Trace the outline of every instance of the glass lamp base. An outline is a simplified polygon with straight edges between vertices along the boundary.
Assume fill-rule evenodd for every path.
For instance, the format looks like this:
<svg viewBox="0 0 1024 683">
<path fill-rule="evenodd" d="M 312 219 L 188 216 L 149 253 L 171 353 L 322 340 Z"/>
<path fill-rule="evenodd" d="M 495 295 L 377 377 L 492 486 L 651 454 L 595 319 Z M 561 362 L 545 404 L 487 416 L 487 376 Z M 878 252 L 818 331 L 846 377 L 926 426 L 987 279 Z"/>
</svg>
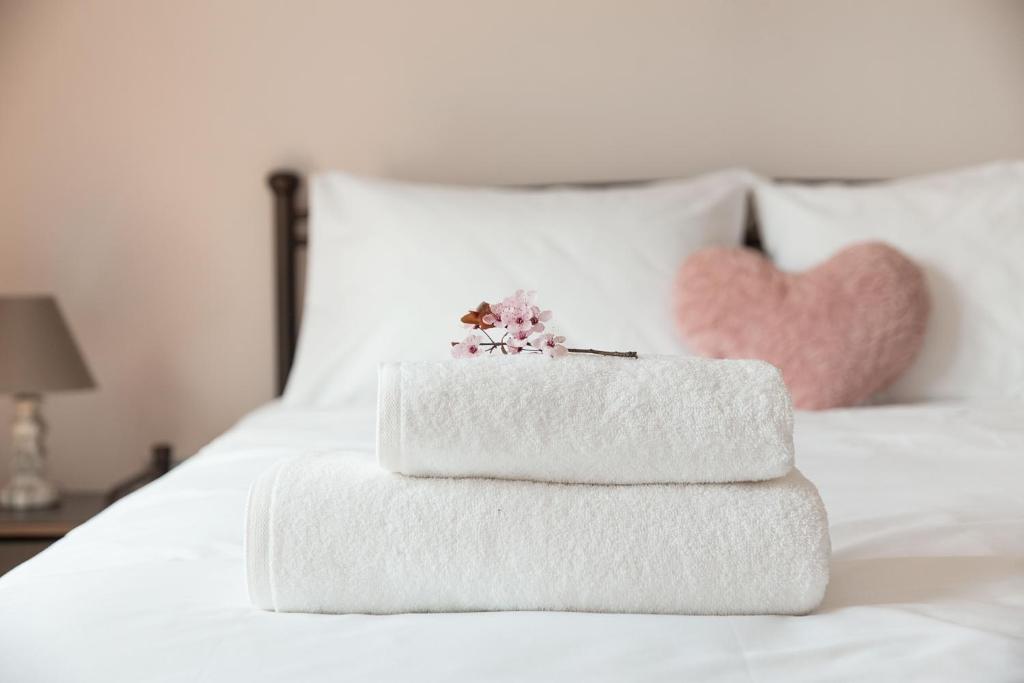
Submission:
<svg viewBox="0 0 1024 683">
<path fill-rule="evenodd" d="M 0 506 L 10 509 L 27 510 L 55 507 L 59 501 L 59 493 L 55 485 L 35 474 L 18 474 L 0 491 Z"/>
<path fill-rule="evenodd" d="M 41 396 L 33 394 L 20 394 L 15 396 L 15 416 L 12 424 L 13 450 L 13 475 L 10 481 L 0 492 L 0 507 L 18 510 L 28 510 L 52 507 L 58 503 L 59 493 L 56 487 L 44 478 L 45 464 L 45 438 L 46 426 L 41 414 Z"/>
</svg>

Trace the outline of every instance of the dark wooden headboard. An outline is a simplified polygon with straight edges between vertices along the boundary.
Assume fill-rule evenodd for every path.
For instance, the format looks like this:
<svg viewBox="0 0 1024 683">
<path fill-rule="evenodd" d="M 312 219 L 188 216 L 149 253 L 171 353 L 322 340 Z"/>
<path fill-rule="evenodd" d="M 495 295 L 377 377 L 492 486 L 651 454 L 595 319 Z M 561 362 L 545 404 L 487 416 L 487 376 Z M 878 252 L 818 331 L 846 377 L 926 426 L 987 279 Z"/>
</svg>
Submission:
<svg viewBox="0 0 1024 683">
<path fill-rule="evenodd" d="M 267 177 L 274 199 L 275 318 L 276 344 L 276 387 L 278 396 L 283 392 L 296 351 L 301 310 L 300 275 L 305 271 L 299 267 L 307 244 L 307 224 L 308 211 L 301 198 L 302 178 L 299 173 L 288 170 L 276 170 Z M 748 211 L 744 244 L 755 249 L 762 249 L 753 209 Z M 567 183 L 558 186 L 589 187 L 598 188 L 619 185 L 639 184 L 636 182 L 617 183 Z M 787 182 L 817 183 L 830 181 L 823 180 L 795 180 Z M 859 183 L 865 180 L 844 180 L 838 182 Z"/>
<path fill-rule="evenodd" d="M 275 316 L 276 394 L 282 395 L 293 362 L 297 344 L 300 309 L 299 300 L 298 261 L 308 242 L 306 228 L 308 210 L 300 204 L 299 194 L 302 183 L 300 174 L 291 171 L 281 170 L 270 173 L 268 181 L 273 193 L 274 213 L 273 229 L 274 234 Z"/>
</svg>

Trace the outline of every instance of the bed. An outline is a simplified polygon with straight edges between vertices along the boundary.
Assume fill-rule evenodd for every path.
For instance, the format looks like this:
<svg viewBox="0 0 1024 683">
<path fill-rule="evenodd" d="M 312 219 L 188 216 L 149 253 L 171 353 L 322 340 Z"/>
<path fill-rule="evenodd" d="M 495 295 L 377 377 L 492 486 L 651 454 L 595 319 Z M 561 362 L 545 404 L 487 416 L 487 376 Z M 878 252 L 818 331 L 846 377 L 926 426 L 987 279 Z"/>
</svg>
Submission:
<svg viewBox="0 0 1024 683">
<path fill-rule="evenodd" d="M 706 617 L 520 612 L 375 616 L 268 613 L 251 606 L 246 592 L 242 544 L 246 494 L 251 482 L 274 461 L 298 454 L 346 450 L 373 458 L 373 424 L 362 415 L 291 405 L 279 398 L 255 412 L 163 478 L 119 502 L 0 580 L 0 681 L 20 681 L 536 680 L 707 680 L 726 681 L 881 680 L 1020 681 L 1024 677 L 1024 402 L 1015 399 L 936 402 L 797 413 L 796 434 L 799 467 L 818 487 L 829 512 L 833 548 L 832 577 L 823 606 L 806 617 Z M 301 208 L 296 204 L 297 177 L 274 177 L 278 243 L 279 379 L 286 379 L 296 339 Z"/>
</svg>

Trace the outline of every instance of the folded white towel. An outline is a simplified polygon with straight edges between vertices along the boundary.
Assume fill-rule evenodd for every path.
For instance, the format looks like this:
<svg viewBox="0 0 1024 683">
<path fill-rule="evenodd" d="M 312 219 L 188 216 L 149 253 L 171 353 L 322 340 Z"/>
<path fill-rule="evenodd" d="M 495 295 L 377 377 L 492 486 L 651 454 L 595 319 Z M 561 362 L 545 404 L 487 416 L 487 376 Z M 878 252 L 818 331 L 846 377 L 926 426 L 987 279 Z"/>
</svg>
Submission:
<svg viewBox="0 0 1024 683">
<path fill-rule="evenodd" d="M 782 476 L 793 466 L 792 405 L 779 371 L 766 362 L 659 356 L 632 360 L 576 354 L 554 360 L 536 355 L 428 362 L 383 364 L 379 371 L 377 449 L 380 465 L 390 471 L 417 476 L 471 476 L 574 483 L 652 483 L 757 481 Z"/>
<path fill-rule="evenodd" d="M 815 608 L 822 599 L 829 573 L 829 539 L 825 512 L 815 487 L 794 470 L 783 478 L 757 483 L 622 486 L 557 484 L 487 479 L 412 478 L 386 472 L 364 457 L 342 454 L 322 454 L 279 462 L 259 478 L 251 490 L 247 515 L 247 573 L 250 596 L 255 606 L 276 611 L 334 613 L 381 613 L 510 610 L 544 610 L 700 614 L 803 614 Z"/>
</svg>

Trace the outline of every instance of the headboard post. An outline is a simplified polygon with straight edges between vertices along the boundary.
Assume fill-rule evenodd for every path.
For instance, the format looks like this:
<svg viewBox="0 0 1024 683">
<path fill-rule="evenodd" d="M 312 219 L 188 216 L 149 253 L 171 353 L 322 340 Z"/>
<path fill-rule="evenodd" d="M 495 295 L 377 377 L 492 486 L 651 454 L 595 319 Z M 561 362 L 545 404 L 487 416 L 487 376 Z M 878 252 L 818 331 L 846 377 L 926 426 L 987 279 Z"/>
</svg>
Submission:
<svg viewBox="0 0 1024 683">
<path fill-rule="evenodd" d="M 290 371 L 297 340 L 297 323 L 296 300 L 297 289 L 296 266 L 296 247 L 301 241 L 296 231 L 299 220 L 305 217 L 305 213 L 298 208 L 297 197 L 302 181 L 298 173 L 286 170 L 277 170 L 268 175 L 268 182 L 273 192 L 274 210 L 274 227 L 275 293 L 276 389 L 277 395 L 282 395 Z"/>
</svg>

